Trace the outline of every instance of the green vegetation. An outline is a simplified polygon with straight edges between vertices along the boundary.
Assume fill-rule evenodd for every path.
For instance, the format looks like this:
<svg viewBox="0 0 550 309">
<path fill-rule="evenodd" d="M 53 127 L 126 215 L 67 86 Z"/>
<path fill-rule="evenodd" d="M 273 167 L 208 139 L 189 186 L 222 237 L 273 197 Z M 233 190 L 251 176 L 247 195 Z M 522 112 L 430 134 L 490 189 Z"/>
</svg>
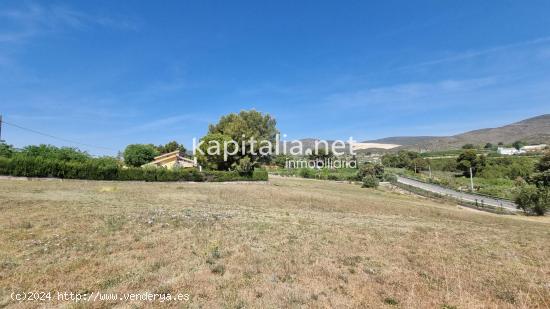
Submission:
<svg viewBox="0 0 550 309">
<path fill-rule="evenodd" d="M 268 114 L 264 114 L 254 110 L 242 111 L 238 114 L 232 113 L 221 117 L 218 123 L 209 126 L 208 134 L 201 139 L 202 144 L 198 147 L 205 154 L 197 153 L 199 163 L 209 169 L 220 170 L 238 169 L 246 173 L 250 173 L 253 167 L 261 163 L 265 163 L 270 161 L 270 156 L 261 154 L 273 153 L 277 131 L 275 119 Z M 207 152 L 208 147 L 214 150 L 216 145 L 220 148 L 218 154 L 214 151 Z M 224 142 L 226 142 L 228 148 L 224 149 Z M 250 142 L 253 139 L 255 143 Z"/>
<path fill-rule="evenodd" d="M 170 170 L 162 168 L 153 167 L 147 168 L 137 168 L 135 167 L 125 168 L 117 164 L 113 164 L 106 160 L 95 159 L 84 162 L 73 162 L 31 157 L 27 156 L 17 156 L 13 158 L 0 158 L 0 174 L 4 175 L 28 177 L 53 177 L 65 179 L 71 179 L 141 181 L 224 181 L 253 180 L 267 180 L 267 171 L 255 170 L 250 176 L 241 174 L 236 171 L 210 171 L 200 172 L 193 168 L 177 168 Z"/>
<path fill-rule="evenodd" d="M 425 181 L 437 184 L 457 190 L 466 191 L 470 190 L 469 167 L 472 167 L 474 187 L 474 193 L 514 200 L 518 189 L 516 184 L 524 180 L 530 181 L 527 185 L 534 185 L 535 181 L 530 179 L 541 174 L 536 167 L 540 164 L 544 165 L 549 163 L 540 163 L 538 156 L 509 156 L 491 155 L 482 150 L 462 149 L 463 150 L 432 153 L 424 153 L 420 155 L 427 163 L 430 168 L 420 170 L 417 174 L 411 169 L 412 163 L 406 158 L 414 158 L 415 154 L 401 152 L 397 154 L 384 154 L 382 161 L 387 170 L 395 173 L 402 174 Z M 431 177 L 428 171 L 431 170 Z"/>
<path fill-rule="evenodd" d="M 531 176 L 527 178 L 527 182 L 520 182 L 514 199 L 518 207 L 529 213 L 537 215 L 544 215 L 550 208 L 550 153 L 548 153 L 542 157 L 536 166 L 535 172 Z"/>
<path fill-rule="evenodd" d="M 15 152 L 13 148 L 13 146 L 3 143 L 0 143 L 0 157 L 5 157 L 10 158 L 13 154 Z"/>
<path fill-rule="evenodd" d="M 139 167 L 147 163 L 151 162 L 154 158 L 160 154 L 156 147 L 151 144 L 131 144 L 126 147 L 123 154 L 125 164 L 129 166 L 135 167 Z"/>
<path fill-rule="evenodd" d="M 378 178 L 373 175 L 368 175 L 362 178 L 362 187 L 367 188 L 377 188 L 379 184 L 379 182 Z"/>
<path fill-rule="evenodd" d="M 175 141 L 171 141 L 163 145 L 159 145 L 155 147 L 160 154 L 163 154 L 172 152 L 178 150 L 181 152 L 179 153 L 184 153 L 186 152 L 186 148 L 182 145 Z"/>
<path fill-rule="evenodd" d="M 386 172 L 384 168 L 381 164 L 367 162 L 361 165 L 359 169 L 350 168 L 334 169 L 328 169 L 324 168 L 320 169 L 303 168 L 299 169 L 277 169 L 271 173 L 283 176 L 295 176 L 305 178 L 327 180 L 350 181 L 362 182 L 362 187 L 373 188 L 378 187 L 380 181 L 384 181 L 395 182 L 396 180 L 394 173 Z"/>
<path fill-rule="evenodd" d="M 287 169 L 281 168 L 269 172 L 276 175 L 285 176 L 292 176 L 304 178 L 317 179 L 325 180 L 348 181 L 358 181 L 362 179 L 357 178 L 357 174 L 358 170 L 354 168 L 330 169 L 315 169 L 307 168 L 293 169 L 291 168 Z"/>
<path fill-rule="evenodd" d="M 512 146 L 518 150 L 527 144 L 523 143 L 525 142 L 519 141 L 514 141 L 516 142 L 512 143 Z"/>
<path fill-rule="evenodd" d="M 458 157 L 456 161 L 458 170 L 462 171 L 464 176 L 474 176 L 484 168 L 486 164 L 486 160 L 484 155 L 478 155 L 475 149 L 468 148 L 461 153 Z"/>
<path fill-rule="evenodd" d="M 267 171 L 257 169 L 244 174 L 239 171 L 205 171 L 201 172 L 193 168 L 178 168 L 171 170 L 155 167 L 124 167 L 121 161 L 111 157 L 94 158 L 86 153 L 74 148 L 63 147 L 59 148 L 51 145 L 28 146 L 17 152 L 10 146 L 0 143 L 0 175 L 5 175 L 27 177 L 52 177 L 66 179 L 111 180 L 156 181 L 222 181 L 267 180 Z M 130 149 L 129 153 L 138 152 L 143 148 L 150 150 L 155 149 L 150 145 L 130 145 L 126 150 Z"/>
<path fill-rule="evenodd" d="M 79 150 L 75 148 L 67 147 L 60 147 L 60 148 L 50 145 L 46 145 L 42 144 L 37 146 L 33 145 L 27 146 L 19 152 L 14 154 L 30 157 L 40 157 L 46 159 L 58 160 L 63 161 L 70 161 L 83 162 L 88 160 L 92 157 L 87 153 Z"/>
<path fill-rule="evenodd" d="M 382 164 L 387 167 L 400 168 L 405 168 L 414 172 L 417 173 L 428 169 L 429 163 L 425 158 L 421 157 L 419 153 L 411 151 L 402 150 L 395 154 L 387 154 L 382 157 Z"/>
</svg>

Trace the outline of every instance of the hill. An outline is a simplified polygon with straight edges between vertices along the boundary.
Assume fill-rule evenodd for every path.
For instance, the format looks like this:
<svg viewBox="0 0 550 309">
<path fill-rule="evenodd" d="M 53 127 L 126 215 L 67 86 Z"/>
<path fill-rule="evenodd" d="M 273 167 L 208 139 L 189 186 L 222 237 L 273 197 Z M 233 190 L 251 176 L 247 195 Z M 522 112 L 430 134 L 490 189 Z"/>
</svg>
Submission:
<svg viewBox="0 0 550 309">
<path fill-rule="evenodd" d="M 468 143 L 478 145 L 488 143 L 498 144 L 500 142 L 505 144 L 509 144 L 519 140 L 530 143 L 543 143 L 550 144 L 550 114 L 545 114 L 500 127 L 480 129 L 467 132 L 451 136 L 407 136 L 391 137 L 369 141 L 373 143 L 400 144 L 399 148 L 412 149 L 438 150 L 457 149 Z"/>
</svg>

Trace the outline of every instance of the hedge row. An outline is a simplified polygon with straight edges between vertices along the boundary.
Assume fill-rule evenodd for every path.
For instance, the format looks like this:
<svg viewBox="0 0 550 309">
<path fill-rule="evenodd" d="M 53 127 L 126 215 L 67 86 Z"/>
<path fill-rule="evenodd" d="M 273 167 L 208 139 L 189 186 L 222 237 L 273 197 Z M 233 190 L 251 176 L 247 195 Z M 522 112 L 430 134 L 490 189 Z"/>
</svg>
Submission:
<svg viewBox="0 0 550 309">
<path fill-rule="evenodd" d="M 263 181 L 267 180 L 267 172 L 263 170 L 255 170 L 251 175 L 242 175 L 234 171 L 208 171 L 200 172 L 195 169 L 178 169 L 170 170 L 162 168 L 124 168 L 116 165 L 108 164 L 92 160 L 84 162 L 69 162 L 32 157 L 19 156 L 11 159 L 0 157 L 0 175 L 5 175 L 25 177 L 51 177 L 67 179 L 109 180 L 132 181 L 195 181 L 199 182 L 206 181 Z"/>
</svg>

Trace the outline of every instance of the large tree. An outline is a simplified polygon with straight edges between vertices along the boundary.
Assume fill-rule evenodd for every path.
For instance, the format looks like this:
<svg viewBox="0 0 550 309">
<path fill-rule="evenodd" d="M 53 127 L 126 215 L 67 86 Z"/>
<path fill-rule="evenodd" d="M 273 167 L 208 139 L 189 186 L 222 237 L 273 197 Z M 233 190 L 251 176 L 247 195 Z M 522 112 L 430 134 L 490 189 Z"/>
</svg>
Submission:
<svg viewBox="0 0 550 309">
<path fill-rule="evenodd" d="M 515 196 L 515 201 L 519 208 L 529 213 L 539 215 L 543 215 L 550 210 L 550 151 L 541 158 L 536 166 L 535 171 L 528 179 L 529 184 L 523 183 L 518 189 Z"/>
<path fill-rule="evenodd" d="M 159 152 L 155 146 L 151 144 L 132 144 L 127 146 L 123 153 L 124 159 L 125 164 L 129 166 L 138 167 L 150 162 L 154 159 L 154 157 L 159 155 Z"/>
<path fill-rule="evenodd" d="M 178 150 L 181 152 L 179 153 L 184 153 L 186 152 L 186 148 L 182 145 L 175 141 L 170 141 L 164 145 L 160 145 L 156 146 L 156 147 L 160 154 L 163 154 L 172 152 Z"/>
<path fill-rule="evenodd" d="M 204 143 L 200 147 L 207 147 L 204 142 L 216 140 L 219 141 L 234 141 L 238 146 L 238 153 L 224 157 L 217 154 L 212 155 L 203 150 L 204 155 L 200 154 L 199 159 L 209 167 L 217 169 L 227 169 L 231 168 L 236 169 L 240 162 L 248 166 L 253 165 L 262 160 L 269 159 L 269 155 L 264 154 L 268 152 L 272 154 L 275 149 L 276 136 L 278 132 L 275 119 L 268 114 L 264 114 L 254 110 L 242 111 L 238 114 L 232 113 L 221 117 L 217 124 L 211 124 L 207 135 L 200 140 Z M 251 161 L 245 160 L 240 160 L 247 157 Z M 264 155 L 259 151 L 262 147 Z"/>
<path fill-rule="evenodd" d="M 457 168 L 462 171 L 464 176 L 470 176 L 470 167 L 472 172 L 472 176 L 474 176 L 484 168 L 486 164 L 485 156 L 477 154 L 476 150 L 472 149 L 467 149 L 462 152 L 457 159 Z"/>
</svg>

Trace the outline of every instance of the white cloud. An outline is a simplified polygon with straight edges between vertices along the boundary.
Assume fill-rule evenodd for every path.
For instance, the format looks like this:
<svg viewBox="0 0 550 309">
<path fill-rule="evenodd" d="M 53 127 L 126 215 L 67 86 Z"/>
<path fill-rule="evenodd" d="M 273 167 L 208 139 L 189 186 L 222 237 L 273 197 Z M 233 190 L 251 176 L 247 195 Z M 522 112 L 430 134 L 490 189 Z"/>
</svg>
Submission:
<svg viewBox="0 0 550 309">
<path fill-rule="evenodd" d="M 418 104 L 420 100 L 428 100 L 432 102 L 441 100 L 444 104 L 443 98 L 463 94 L 481 89 L 496 84 L 497 80 L 494 76 L 484 78 L 461 80 L 446 80 L 430 83 L 411 83 L 399 84 L 386 87 L 372 88 L 368 89 L 334 94 L 328 97 L 326 101 L 328 105 L 343 107 L 380 107 L 392 105 L 398 108 L 404 108 L 414 106 Z"/>
<path fill-rule="evenodd" d="M 472 50 L 456 53 L 450 56 L 440 58 L 428 61 L 418 63 L 397 68 L 397 70 L 400 70 L 416 68 L 446 63 L 459 61 L 466 60 L 495 53 L 506 51 L 518 48 L 522 48 L 533 45 L 542 44 L 550 42 L 550 35 L 545 37 L 541 37 L 531 40 L 502 45 L 492 47 L 484 49 Z"/>
<path fill-rule="evenodd" d="M 0 19 L 5 28 L 0 33 L 0 43 L 12 43 L 25 41 L 35 36 L 40 34 L 66 30 L 81 30 L 97 26 L 113 28 L 125 30 L 135 30 L 137 26 L 134 22 L 121 17 L 115 18 L 111 17 L 94 15 L 75 10 L 68 7 L 53 5 L 49 6 L 36 3 L 27 3 L 26 5 L 16 8 L 0 10 Z"/>
</svg>

